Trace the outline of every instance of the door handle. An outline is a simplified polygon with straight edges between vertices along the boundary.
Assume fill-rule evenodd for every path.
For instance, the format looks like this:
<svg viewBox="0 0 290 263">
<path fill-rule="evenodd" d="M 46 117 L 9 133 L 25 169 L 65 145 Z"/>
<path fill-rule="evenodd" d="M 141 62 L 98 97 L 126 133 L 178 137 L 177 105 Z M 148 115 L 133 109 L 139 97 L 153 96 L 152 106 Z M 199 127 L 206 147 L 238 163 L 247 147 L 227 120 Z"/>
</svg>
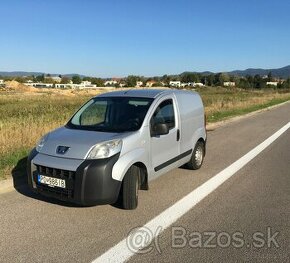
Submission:
<svg viewBox="0 0 290 263">
<path fill-rule="evenodd" d="M 177 141 L 181 140 L 180 139 L 180 131 L 181 130 L 177 129 Z"/>
</svg>

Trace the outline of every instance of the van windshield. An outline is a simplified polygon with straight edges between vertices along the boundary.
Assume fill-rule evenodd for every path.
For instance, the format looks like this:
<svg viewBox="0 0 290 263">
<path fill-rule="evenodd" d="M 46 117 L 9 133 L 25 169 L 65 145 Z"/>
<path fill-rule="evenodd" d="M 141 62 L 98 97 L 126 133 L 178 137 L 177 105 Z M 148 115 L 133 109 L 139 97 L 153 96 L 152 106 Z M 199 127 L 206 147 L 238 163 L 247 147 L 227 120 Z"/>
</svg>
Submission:
<svg viewBox="0 0 290 263">
<path fill-rule="evenodd" d="M 118 97 L 100 97 L 98 98 L 94 98 L 89 101 L 83 106 L 75 114 L 67 124 L 66 127 L 73 129 L 89 130 L 107 132 L 118 132 L 135 131 L 140 129 L 146 114 L 153 100 L 152 98 Z"/>
</svg>

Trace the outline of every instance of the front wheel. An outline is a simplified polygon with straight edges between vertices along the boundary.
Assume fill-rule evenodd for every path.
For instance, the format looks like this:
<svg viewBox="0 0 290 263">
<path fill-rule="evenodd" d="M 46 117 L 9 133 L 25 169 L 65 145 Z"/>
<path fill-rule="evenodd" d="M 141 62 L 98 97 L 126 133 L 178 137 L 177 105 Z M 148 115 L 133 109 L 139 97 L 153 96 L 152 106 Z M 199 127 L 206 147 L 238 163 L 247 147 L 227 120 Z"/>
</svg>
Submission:
<svg viewBox="0 0 290 263">
<path fill-rule="evenodd" d="M 123 180 L 122 189 L 122 205 L 124 209 L 128 210 L 132 210 L 137 208 L 138 202 L 138 196 L 139 184 L 140 172 L 138 167 L 134 166 L 131 166 L 125 175 Z"/>
<path fill-rule="evenodd" d="M 200 141 L 199 140 L 196 144 L 194 149 L 190 160 L 186 165 L 186 167 L 192 170 L 196 170 L 200 168 L 202 165 L 204 159 L 205 153 L 205 146 L 204 142 Z"/>
</svg>

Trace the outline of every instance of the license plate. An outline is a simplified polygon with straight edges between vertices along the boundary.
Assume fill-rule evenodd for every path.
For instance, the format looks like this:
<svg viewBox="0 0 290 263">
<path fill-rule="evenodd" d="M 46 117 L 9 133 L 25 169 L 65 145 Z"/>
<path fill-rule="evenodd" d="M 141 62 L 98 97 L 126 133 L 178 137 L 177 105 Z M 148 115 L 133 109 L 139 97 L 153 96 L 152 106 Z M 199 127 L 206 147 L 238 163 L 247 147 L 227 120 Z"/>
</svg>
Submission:
<svg viewBox="0 0 290 263">
<path fill-rule="evenodd" d="M 49 185 L 47 186 L 53 187 L 66 188 L 65 180 L 51 177 L 46 176 L 42 175 L 38 175 L 38 182 L 42 184 Z"/>
</svg>

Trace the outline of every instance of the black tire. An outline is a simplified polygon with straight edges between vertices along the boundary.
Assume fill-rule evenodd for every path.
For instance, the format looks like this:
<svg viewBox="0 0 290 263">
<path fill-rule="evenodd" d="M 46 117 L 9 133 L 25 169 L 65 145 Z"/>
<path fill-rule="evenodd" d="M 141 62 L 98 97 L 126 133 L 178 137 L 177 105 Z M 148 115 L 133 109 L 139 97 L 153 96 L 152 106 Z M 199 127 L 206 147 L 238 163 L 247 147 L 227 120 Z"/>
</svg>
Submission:
<svg viewBox="0 0 290 263">
<path fill-rule="evenodd" d="M 192 155 L 190 160 L 186 165 L 187 168 L 192 170 L 196 170 L 201 168 L 204 158 L 205 154 L 205 146 L 204 142 L 200 141 L 198 141 L 195 146 L 194 151 L 193 149 Z"/>
<path fill-rule="evenodd" d="M 138 167 L 134 166 L 131 166 L 125 175 L 123 180 L 122 187 L 122 207 L 127 210 L 132 210 L 137 208 L 138 204 L 138 189 L 140 188 L 139 184 L 140 180 L 139 181 L 140 175 L 140 171 Z"/>
</svg>

